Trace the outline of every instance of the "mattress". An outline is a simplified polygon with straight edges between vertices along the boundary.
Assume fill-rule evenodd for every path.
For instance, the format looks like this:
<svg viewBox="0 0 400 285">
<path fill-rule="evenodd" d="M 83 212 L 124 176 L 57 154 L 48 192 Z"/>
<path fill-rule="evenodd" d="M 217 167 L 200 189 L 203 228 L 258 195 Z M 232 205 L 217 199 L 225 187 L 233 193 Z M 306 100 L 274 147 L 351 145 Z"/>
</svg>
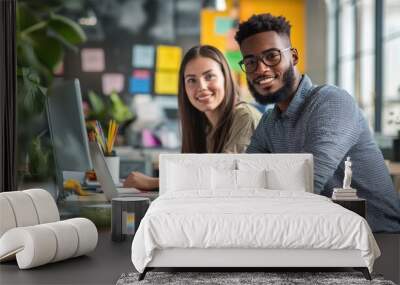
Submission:
<svg viewBox="0 0 400 285">
<path fill-rule="evenodd" d="M 366 266 L 371 272 L 374 261 L 380 254 L 379 248 L 365 219 L 358 215 L 332 202 L 328 198 L 311 193 L 296 191 L 284 191 L 261 189 L 243 189 L 239 191 L 232 191 L 228 190 L 210 193 L 195 191 L 169 192 L 159 197 L 153 202 L 142 220 L 132 243 L 132 261 L 136 269 L 140 272 L 153 260 L 155 250 L 179 248 L 180 249 L 324 249 L 340 250 L 359 250 Z"/>
</svg>

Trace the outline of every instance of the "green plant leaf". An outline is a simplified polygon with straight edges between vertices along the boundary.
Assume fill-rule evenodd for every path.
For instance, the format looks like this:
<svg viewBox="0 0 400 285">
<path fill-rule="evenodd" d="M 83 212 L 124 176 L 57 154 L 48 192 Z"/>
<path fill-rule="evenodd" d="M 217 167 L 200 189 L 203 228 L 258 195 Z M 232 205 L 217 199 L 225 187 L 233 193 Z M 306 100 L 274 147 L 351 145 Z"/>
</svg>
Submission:
<svg viewBox="0 0 400 285">
<path fill-rule="evenodd" d="M 105 111 L 105 105 L 103 101 L 95 92 L 91 91 L 89 91 L 88 94 L 89 101 L 91 106 L 91 112 L 96 113 L 94 114 L 99 114 Z"/>
<path fill-rule="evenodd" d="M 120 124 L 124 122 L 133 118 L 133 114 L 121 99 L 117 93 L 113 92 L 112 94 L 111 92 L 110 99 L 112 104 L 111 109 L 111 117 L 113 118 Z"/>
<path fill-rule="evenodd" d="M 28 6 L 30 10 L 35 11 L 35 13 L 40 14 L 47 14 L 51 11 L 56 11 L 60 9 L 64 6 L 65 2 L 65 0 L 49 0 L 43 1 L 23 0 L 18 0 L 17 4 L 20 5 L 24 5 Z"/>
<path fill-rule="evenodd" d="M 45 104 L 45 98 L 47 91 L 41 84 L 39 75 L 33 69 L 29 68 L 21 68 L 22 76 L 18 82 L 18 98 L 19 102 L 20 110 L 24 116 L 31 116 L 36 115 L 42 112 L 44 108 Z"/>
<path fill-rule="evenodd" d="M 45 65 L 48 70 L 51 71 L 60 63 L 64 56 L 64 51 L 62 46 L 59 41 L 47 35 L 45 29 L 32 33 L 30 36 L 36 57 L 40 62 L 41 64 Z"/>
<path fill-rule="evenodd" d="M 71 45 L 77 45 L 82 43 L 87 40 L 86 36 L 82 28 L 76 23 L 70 19 L 61 15 L 51 14 L 50 18 L 48 22 L 49 29 L 53 31 L 57 35 L 61 38 L 67 43 Z"/>
<path fill-rule="evenodd" d="M 29 172 L 32 178 L 36 180 L 40 180 L 48 177 L 50 173 L 51 162 L 50 159 L 51 159 L 50 150 L 43 149 L 41 140 L 39 136 L 35 136 L 32 140 L 29 146 L 28 154 L 29 166 Z"/>
<path fill-rule="evenodd" d="M 17 27 L 17 31 L 22 31 L 40 22 L 40 20 L 32 11 L 27 5 L 26 3 L 21 3 L 19 2 L 17 6 L 16 19 Z"/>
<path fill-rule="evenodd" d="M 41 63 L 36 54 L 33 46 L 32 41 L 33 40 L 26 36 L 24 40 L 21 39 L 17 44 L 17 57 L 18 65 L 22 67 L 29 67 L 37 71 L 37 72 L 46 82 L 50 82 L 52 77 L 51 70 L 45 65 Z"/>
</svg>

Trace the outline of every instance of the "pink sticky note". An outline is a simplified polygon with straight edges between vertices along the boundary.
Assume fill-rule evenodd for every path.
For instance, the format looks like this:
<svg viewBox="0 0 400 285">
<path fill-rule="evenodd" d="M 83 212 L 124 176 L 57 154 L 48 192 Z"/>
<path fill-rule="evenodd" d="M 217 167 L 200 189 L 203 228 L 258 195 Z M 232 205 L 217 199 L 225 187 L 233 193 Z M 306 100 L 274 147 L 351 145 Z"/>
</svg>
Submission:
<svg viewBox="0 0 400 285">
<path fill-rule="evenodd" d="M 148 79 L 150 76 L 150 72 L 149 70 L 141 69 L 137 69 L 132 72 L 132 76 L 137 78 L 144 79 Z"/>
<path fill-rule="evenodd" d="M 104 50 L 100 48 L 85 48 L 81 50 L 81 54 L 82 70 L 85 72 L 101 72 L 105 69 L 105 65 Z"/>
<path fill-rule="evenodd" d="M 160 144 L 160 143 L 156 138 L 151 132 L 149 129 L 143 129 L 142 132 L 142 145 L 145 147 L 152 147 L 159 146 Z"/>
<path fill-rule="evenodd" d="M 115 92 L 120 93 L 124 88 L 124 78 L 123 74 L 115 73 L 106 73 L 102 75 L 102 88 L 103 94 L 108 95 L 113 92 Z"/>
</svg>

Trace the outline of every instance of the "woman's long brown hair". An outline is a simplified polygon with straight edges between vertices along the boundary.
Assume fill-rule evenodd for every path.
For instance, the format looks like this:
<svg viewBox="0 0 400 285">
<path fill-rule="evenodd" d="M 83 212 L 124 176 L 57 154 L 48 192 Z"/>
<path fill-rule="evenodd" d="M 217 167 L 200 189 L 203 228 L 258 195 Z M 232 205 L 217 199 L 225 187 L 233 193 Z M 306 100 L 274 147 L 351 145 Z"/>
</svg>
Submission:
<svg viewBox="0 0 400 285">
<path fill-rule="evenodd" d="M 206 45 L 192 47 L 185 55 L 180 66 L 179 76 L 178 101 L 179 111 L 182 129 L 182 153 L 222 153 L 224 145 L 227 139 L 232 125 L 233 117 L 233 112 L 238 96 L 237 88 L 235 84 L 228 64 L 222 53 L 216 47 Z M 199 57 L 206 57 L 216 61 L 220 66 L 225 80 L 225 96 L 219 107 L 221 116 L 213 131 L 211 140 L 214 144 L 207 150 L 206 133 L 206 128 L 210 126 L 206 115 L 195 108 L 190 102 L 186 93 L 184 75 L 188 62 Z"/>
</svg>

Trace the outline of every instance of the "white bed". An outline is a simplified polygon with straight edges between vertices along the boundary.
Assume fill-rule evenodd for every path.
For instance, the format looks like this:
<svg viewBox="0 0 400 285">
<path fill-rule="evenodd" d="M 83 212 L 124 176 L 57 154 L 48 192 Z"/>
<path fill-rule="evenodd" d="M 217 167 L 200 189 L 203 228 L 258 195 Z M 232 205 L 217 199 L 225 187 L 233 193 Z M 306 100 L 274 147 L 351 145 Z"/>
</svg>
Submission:
<svg viewBox="0 0 400 285">
<path fill-rule="evenodd" d="M 142 273 L 141 280 L 149 269 L 156 267 L 309 267 L 348 267 L 361 268 L 366 278 L 370 278 L 369 274 L 372 270 L 374 261 L 380 253 L 367 222 L 360 216 L 332 202 L 328 198 L 313 194 L 313 165 L 312 156 L 308 154 L 201 154 L 177 154 L 160 156 L 160 197 L 153 202 L 141 222 L 132 244 L 132 261 L 137 270 Z"/>
</svg>

